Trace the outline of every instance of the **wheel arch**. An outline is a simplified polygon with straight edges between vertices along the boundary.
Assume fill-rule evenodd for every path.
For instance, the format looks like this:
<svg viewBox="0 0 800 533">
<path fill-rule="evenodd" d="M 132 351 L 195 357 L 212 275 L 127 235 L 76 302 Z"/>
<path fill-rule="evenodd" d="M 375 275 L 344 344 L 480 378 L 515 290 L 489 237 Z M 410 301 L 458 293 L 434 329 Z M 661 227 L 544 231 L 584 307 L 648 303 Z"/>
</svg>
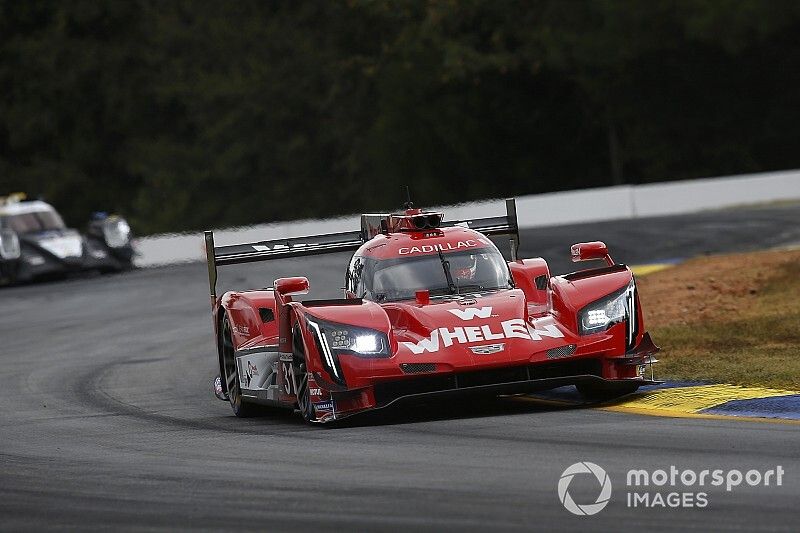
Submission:
<svg viewBox="0 0 800 533">
<path fill-rule="evenodd" d="M 322 354 L 319 353 L 319 349 L 313 332 L 306 327 L 305 309 L 302 305 L 296 304 L 288 304 L 289 336 L 289 351 L 293 352 L 295 339 L 293 334 L 298 327 L 299 329 L 303 344 L 303 352 L 309 369 L 315 372 L 321 371 L 327 373 L 327 371 L 321 361 Z"/>
</svg>

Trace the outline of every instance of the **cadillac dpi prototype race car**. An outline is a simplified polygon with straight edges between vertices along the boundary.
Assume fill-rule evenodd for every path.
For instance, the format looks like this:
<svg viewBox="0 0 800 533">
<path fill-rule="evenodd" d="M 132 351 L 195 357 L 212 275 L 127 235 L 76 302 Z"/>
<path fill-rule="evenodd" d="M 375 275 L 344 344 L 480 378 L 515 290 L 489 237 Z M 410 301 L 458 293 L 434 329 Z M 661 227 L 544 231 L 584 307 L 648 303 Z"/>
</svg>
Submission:
<svg viewBox="0 0 800 533">
<path fill-rule="evenodd" d="M 129 226 L 123 218 L 97 213 L 89 223 L 86 233 L 82 235 L 77 231 L 66 227 L 61 217 L 51 205 L 41 201 L 24 201 L 24 194 L 18 193 L 0 199 L 0 284 L 30 281 L 34 279 L 86 270 L 111 271 L 120 271 L 131 267 L 134 253 L 131 244 L 131 234 Z"/>
<path fill-rule="evenodd" d="M 467 393 L 516 394 L 572 385 L 592 400 L 621 396 L 653 382 L 656 347 L 645 329 L 634 278 L 627 266 L 614 263 L 602 241 L 572 245 L 572 261 L 603 260 L 606 265 L 552 278 L 544 259 L 516 259 L 519 241 L 515 201 L 506 200 L 507 216 L 445 223 L 442 214 L 409 208 L 403 214 L 363 215 L 360 231 L 215 247 L 213 232 L 204 232 L 220 375 L 215 382 L 216 397 L 229 401 L 236 416 L 250 416 L 257 404 L 296 408 L 307 422 L 325 423 L 410 400 Z M 269 289 L 216 293 L 217 266 L 355 250 L 344 275 L 344 298 L 327 300 L 297 300 L 310 289 L 307 277 L 279 278 Z M 511 247 L 511 260 L 507 262 L 491 239 L 508 236 Z"/>
</svg>

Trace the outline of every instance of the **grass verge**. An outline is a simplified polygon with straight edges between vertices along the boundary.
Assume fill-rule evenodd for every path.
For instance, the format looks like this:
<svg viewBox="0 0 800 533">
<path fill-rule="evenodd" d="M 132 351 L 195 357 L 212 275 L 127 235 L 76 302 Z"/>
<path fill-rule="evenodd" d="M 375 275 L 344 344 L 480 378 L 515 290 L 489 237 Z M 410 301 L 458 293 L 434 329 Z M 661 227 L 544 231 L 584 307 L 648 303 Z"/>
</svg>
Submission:
<svg viewBox="0 0 800 533">
<path fill-rule="evenodd" d="M 710 256 L 693 259 L 675 267 L 638 278 L 638 284 L 647 326 L 656 343 L 663 349 L 658 356 L 661 362 L 656 369 L 659 376 L 672 379 L 706 380 L 716 382 L 800 390 L 800 250 Z"/>
</svg>

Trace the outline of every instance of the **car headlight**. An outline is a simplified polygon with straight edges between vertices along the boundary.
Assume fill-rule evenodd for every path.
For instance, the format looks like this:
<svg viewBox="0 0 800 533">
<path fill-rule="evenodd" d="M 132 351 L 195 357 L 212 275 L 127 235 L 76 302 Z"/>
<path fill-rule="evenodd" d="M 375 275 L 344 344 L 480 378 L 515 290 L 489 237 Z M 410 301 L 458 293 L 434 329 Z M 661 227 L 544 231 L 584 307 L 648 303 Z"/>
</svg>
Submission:
<svg viewBox="0 0 800 533">
<path fill-rule="evenodd" d="M 360 357 L 371 358 L 381 358 L 390 356 L 388 339 L 386 334 L 379 331 L 361 327 L 332 323 L 306 317 L 310 328 L 316 333 L 327 348 L 337 355 L 342 354 L 352 354 Z"/>
<path fill-rule="evenodd" d="M 120 217 L 113 216 L 105 219 L 102 223 L 102 229 L 104 238 L 107 245 L 112 248 L 120 248 L 126 246 L 130 241 L 131 230 L 126 220 Z"/>
<path fill-rule="evenodd" d="M 21 254 L 20 242 L 16 232 L 10 229 L 2 229 L 0 232 L 0 257 L 7 260 L 14 260 L 19 258 Z"/>
<path fill-rule="evenodd" d="M 623 321 L 630 316 L 635 315 L 635 284 L 632 279 L 628 286 L 586 306 L 578 314 L 579 332 L 584 335 L 600 332 L 605 330 L 612 325 Z"/>
</svg>

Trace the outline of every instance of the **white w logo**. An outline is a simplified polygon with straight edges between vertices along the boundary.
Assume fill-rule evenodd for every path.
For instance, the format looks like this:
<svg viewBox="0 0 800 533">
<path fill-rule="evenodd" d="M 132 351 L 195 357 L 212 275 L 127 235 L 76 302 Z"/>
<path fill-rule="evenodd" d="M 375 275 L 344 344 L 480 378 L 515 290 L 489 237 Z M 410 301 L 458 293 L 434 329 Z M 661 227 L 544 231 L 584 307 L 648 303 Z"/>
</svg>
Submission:
<svg viewBox="0 0 800 533">
<path fill-rule="evenodd" d="M 491 317 L 492 307 L 487 307 L 476 308 L 456 309 L 448 309 L 448 311 L 465 321 L 471 320 L 477 318 L 487 318 Z"/>
</svg>

